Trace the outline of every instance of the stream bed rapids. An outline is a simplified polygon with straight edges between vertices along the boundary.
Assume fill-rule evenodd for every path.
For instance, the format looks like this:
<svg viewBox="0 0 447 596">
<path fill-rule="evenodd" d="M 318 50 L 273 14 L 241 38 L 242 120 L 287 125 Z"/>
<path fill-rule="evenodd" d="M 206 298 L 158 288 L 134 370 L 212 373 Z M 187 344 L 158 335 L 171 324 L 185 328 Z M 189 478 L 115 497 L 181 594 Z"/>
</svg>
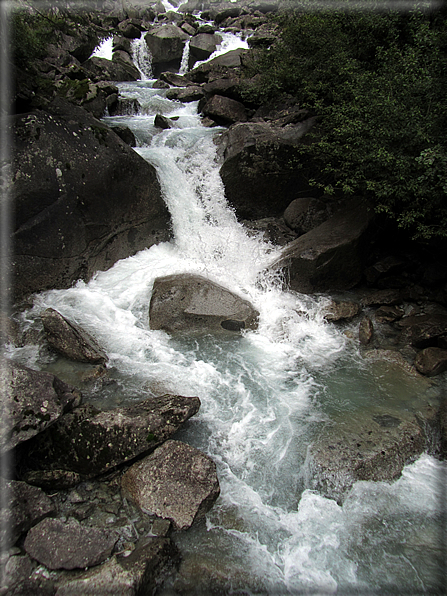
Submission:
<svg viewBox="0 0 447 596">
<path fill-rule="evenodd" d="M 85 399 L 105 408 L 127 405 L 154 395 L 169 393 L 200 397 L 201 409 L 176 437 L 206 452 L 216 462 L 222 494 L 204 521 L 174 538 L 182 553 L 183 564 L 179 575 L 166 582 L 161 595 L 188 594 L 222 594 L 435 594 L 443 583 L 445 544 L 444 484 L 446 465 L 427 453 L 406 467 L 397 482 L 357 482 L 340 504 L 312 490 L 309 478 L 308 447 L 334 421 L 361 417 L 364 410 L 386 402 L 390 412 L 417 411 L 419 404 L 436 396 L 437 386 L 409 378 L 405 372 L 363 361 L 356 344 L 337 327 L 323 320 L 327 297 L 306 296 L 284 290 L 279 275 L 265 272 L 280 250 L 242 227 L 226 201 L 213 139 L 221 129 L 202 127 L 196 103 L 183 104 L 166 99 L 164 90 L 154 89 L 150 79 L 118 84 L 122 98 L 137 98 L 142 107 L 140 115 L 105 117 L 104 122 L 126 124 L 136 135 L 139 154 L 155 167 L 172 220 L 173 240 L 147 249 L 114 265 L 109 271 L 98 272 L 89 283 L 79 282 L 70 289 L 49 291 L 36 296 L 32 307 L 23 313 L 23 326 L 33 327 L 44 309 L 51 307 L 92 334 L 108 354 L 110 383 L 92 389 Z M 249 300 L 260 313 L 259 329 L 237 335 L 181 334 L 174 336 L 150 329 L 149 305 L 153 283 L 156 277 L 183 272 L 199 273 Z M 76 373 L 62 360 L 34 346 L 17 349 L 12 357 L 34 367 L 54 372 L 69 383 Z M 173 128 L 161 131 L 152 124 L 156 113 L 175 119 Z"/>
</svg>

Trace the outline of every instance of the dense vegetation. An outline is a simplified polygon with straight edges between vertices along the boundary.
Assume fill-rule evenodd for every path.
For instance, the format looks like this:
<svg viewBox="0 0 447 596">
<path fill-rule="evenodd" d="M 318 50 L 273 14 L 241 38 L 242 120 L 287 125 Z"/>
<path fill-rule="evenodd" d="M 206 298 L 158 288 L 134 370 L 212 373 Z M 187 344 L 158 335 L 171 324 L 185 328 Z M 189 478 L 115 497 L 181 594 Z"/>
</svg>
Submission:
<svg viewBox="0 0 447 596">
<path fill-rule="evenodd" d="M 301 159 L 310 158 L 318 165 L 319 176 L 312 182 L 329 194 L 339 193 L 361 195 L 373 201 L 378 212 L 385 213 L 415 238 L 426 239 L 447 236 L 447 106 L 446 102 L 447 48 L 446 12 L 359 12 L 337 10 L 325 12 L 296 12 L 291 16 L 277 18 L 281 31 L 278 41 L 270 49 L 260 52 L 250 69 L 249 75 L 260 74 L 260 82 L 252 92 L 258 101 L 271 100 L 283 93 L 293 94 L 302 105 L 321 117 L 321 123 L 314 143 L 301 149 Z"/>
</svg>

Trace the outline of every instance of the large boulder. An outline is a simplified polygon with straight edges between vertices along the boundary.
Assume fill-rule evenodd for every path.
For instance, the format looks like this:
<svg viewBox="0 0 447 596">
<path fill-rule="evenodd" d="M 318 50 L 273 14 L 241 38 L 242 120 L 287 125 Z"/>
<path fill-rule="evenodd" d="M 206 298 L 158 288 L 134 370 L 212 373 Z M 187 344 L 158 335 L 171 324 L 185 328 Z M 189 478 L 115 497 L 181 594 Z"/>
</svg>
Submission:
<svg viewBox="0 0 447 596">
<path fill-rule="evenodd" d="M 118 82 L 127 81 L 136 81 L 142 76 L 135 66 L 124 60 L 117 59 L 111 60 L 95 56 L 93 56 L 86 60 L 82 65 L 94 81 L 114 81 Z"/>
<path fill-rule="evenodd" d="M 117 532 L 81 525 L 76 519 L 65 520 L 45 518 L 29 531 L 24 542 L 24 548 L 29 555 L 40 563 L 53 570 L 60 569 L 72 570 L 81 568 L 82 569 L 96 565 L 106 560 L 111 554 L 118 537 Z"/>
<path fill-rule="evenodd" d="M 77 279 L 89 279 L 95 271 L 107 269 L 117 261 L 170 237 L 170 216 L 162 197 L 155 169 L 105 125 L 81 108 L 56 100 L 49 108 L 49 112 L 38 111 L 17 116 L 13 125 L 14 158 L 11 170 L 12 179 L 11 196 L 15 218 L 12 241 L 14 246 L 13 269 L 14 292 L 16 297 L 47 289 L 68 287 Z"/>
<path fill-rule="evenodd" d="M 242 59 L 247 50 L 239 48 L 220 55 L 200 65 L 193 69 L 186 75 L 188 79 L 196 83 L 206 83 L 212 79 L 215 79 L 227 75 L 229 72 L 234 73 L 242 64 Z"/>
<path fill-rule="evenodd" d="M 81 396 L 78 391 L 64 383 L 52 374 L 33 370 L 14 362 L 4 360 L 0 367 L 1 384 L 3 391 L 2 399 L 0 403 L 0 452 L 6 452 L 43 431 L 61 417 L 64 413 L 81 404 Z"/>
<path fill-rule="evenodd" d="M 201 276 L 189 274 L 180 274 L 155 279 L 150 305 L 149 315 L 151 328 L 173 332 L 174 331 L 206 330 L 221 331 L 225 330 L 232 331 L 256 327 L 259 314 L 248 301 L 236 295 L 225 288 Z"/>
<path fill-rule="evenodd" d="M 208 59 L 222 41 L 222 37 L 217 34 L 200 33 L 191 38 L 190 45 L 190 62 L 192 57 L 195 61 L 199 61 Z"/>
<path fill-rule="evenodd" d="M 238 122 L 247 122 L 247 115 L 246 110 L 243 104 L 228 97 L 222 96 L 216 94 L 209 99 L 202 108 L 202 113 L 214 120 L 217 124 L 228 125 Z"/>
<path fill-rule="evenodd" d="M 136 596 L 140 594 L 154 594 L 167 576 L 179 563 L 180 555 L 176 545 L 168 538 L 152 538 L 141 544 L 127 557 L 113 557 L 103 565 L 92 568 L 86 572 L 75 576 L 66 576 L 57 589 L 56 596 L 114 596 Z"/>
<path fill-rule="evenodd" d="M 23 466 L 22 477 L 27 480 L 28 470 L 34 471 L 32 477 L 35 484 L 40 483 L 35 470 L 56 470 L 74 472 L 79 475 L 76 480 L 94 477 L 138 456 L 152 451 L 176 432 L 182 424 L 197 412 L 200 406 L 200 400 L 195 397 L 186 397 L 171 395 L 148 398 L 134 406 L 124 407 L 101 412 L 91 405 L 83 405 L 61 418 L 59 422 L 27 443 L 22 453 Z"/>
<path fill-rule="evenodd" d="M 241 122 L 231 127 L 218 138 L 219 152 L 224 161 L 220 169 L 220 174 L 225 187 L 226 196 L 240 218 L 253 220 L 282 214 L 291 201 L 300 196 L 307 196 L 316 190 L 310 188 L 308 181 L 309 173 L 305 168 L 299 170 L 296 166 L 296 147 L 315 124 L 315 118 L 309 118 L 302 122 L 280 126 L 265 122 Z"/>
<path fill-rule="evenodd" d="M 374 213 L 371 207 L 360 200 L 353 200 L 324 223 L 286 245 L 279 259 L 272 267 L 282 269 L 286 272 L 291 289 L 303 293 L 309 293 L 348 289 L 353 287 L 360 281 L 368 253 L 368 247 L 370 243 L 369 234 L 374 217 Z"/>
<path fill-rule="evenodd" d="M 70 322 L 54 309 L 50 308 L 44 311 L 41 315 L 41 319 L 45 330 L 47 340 L 51 347 L 66 357 L 76 361 L 103 365 L 108 361 L 108 357 L 93 337 L 74 323 Z"/>
<path fill-rule="evenodd" d="M 174 67 L 178 72 L 186 41 L 191 37 L 176 25 L 170 24 L 162 24 L 153 27 L 145 36 L 145 40 L 152 57 L 152 64 L 154 68 L 155 77 L 164 70 L 170 70 Z"/>
<path fill-rule="evenodd" d="M 180 530 L 186 530 L 196 521 L 200 520 L 209 511 L 220 494 L 220 489 L 214 462 L 202 452 L 180 441 L 169 440 L 145 459 L 133 465 L 122 477 L 121 483 L 124 494 L 137 504 L 142 510 L 172 521 L 175 529 Z"/>
</svg>

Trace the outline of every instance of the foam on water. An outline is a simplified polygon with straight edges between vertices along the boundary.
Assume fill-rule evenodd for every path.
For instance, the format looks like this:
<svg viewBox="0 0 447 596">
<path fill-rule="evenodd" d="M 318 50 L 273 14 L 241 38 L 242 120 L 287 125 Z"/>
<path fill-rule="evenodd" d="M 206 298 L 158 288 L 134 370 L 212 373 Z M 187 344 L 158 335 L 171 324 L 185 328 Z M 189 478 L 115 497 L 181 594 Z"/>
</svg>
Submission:
<svg viewBox="0 0 447 596">
<path fill-rule="evenodd" d="M 226 202 L 213 137 L 218 131 L 201 127 L 196 105 L 167 101 L 162 90 L 153 90 L 149 82 L 120 84 L 121 94 L 141 100 L 145 112 L 136 117 L 119 117 L 130 125 L 139 140 L 138 152 L 155 166 L 172 219 L 174 238 L 116 263 L 110 270 L 97 273 L 89 283 L 79 282 L 70 289 L 49 291 L 36 296 L 33 308 L 23 314 L 25 324 L 30 324 L 48 306 L 92 333 L 109 355 L 111 373 L 131 400 L 166 391 L 201 397 L 201 409 L 179 436 L 209 454 L 217 464 L 222 494 L 205 523 L 176 538 L 188 560 L 188 553 L 217 565 L 221 576 L 257 593 L 341 594 L 348 588 L 359 594 L 398 585 L 429 591 L 435 585 L 434 566 L 443 550 L 437 547 L 441 516 L 437 475 L 445 472 L 445 465 L 426 455 L 404 471 L 403 477 L 393 484 L 357 482 L 342 505 L 308 490 L 301 470 L 316 428 L 321 428 L 328 416 L 321 407 L 321 398 L 330 399 L 324 377 L 349 355 L 348 339 L 334 326 L 325 323 L 322 310 L 325 300 L 284 291 L 275 276 L 265 272 L 279 250 L 243 228 Z M 260 312 L 259 329 L 235 336 L 213 337 L 209 335 L 172 336 L 150 328 L 148 310 L 153 282 L 158 276 L 187 272 L 200 273 L 250 300 Z M 168 116 L 178 116 L 173 128 L 162 131 L 153 127 L 153 118 L 160 105 Z M 434 562 L 426 561 L 422 553 L 430 551 Z"/>
</svg>

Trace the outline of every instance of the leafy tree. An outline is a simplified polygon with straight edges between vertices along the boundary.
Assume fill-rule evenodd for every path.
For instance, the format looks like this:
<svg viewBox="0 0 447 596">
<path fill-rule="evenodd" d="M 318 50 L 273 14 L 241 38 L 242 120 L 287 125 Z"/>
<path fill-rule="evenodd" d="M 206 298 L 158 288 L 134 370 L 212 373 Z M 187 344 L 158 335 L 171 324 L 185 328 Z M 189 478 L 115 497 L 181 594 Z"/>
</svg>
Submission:
<svg viewBox="0 0 447 596">
<path fill-rule="evenodd" d="M 321 124 L 312 144 L 300 148 L 301 158 L 311 158 L 321 173 L 313 182 L 326 192 L 361 195 L 373 201 L 378 212 L 385 213 L 415 237 L 424 239 L 447 236 L 447 155 L 445 144 L 447 128 L 446 81 L 447 67 L 447 26 L 443 16 L 414 11 L 410 13 L 382 12 L 351 12 L 339 10 L 328 12 L 298 13 L 280 21 L 281 37 L 275 46 L 259 55 L 248 74 L 261 73 L 261 79 L 254 93 L 264 101 L 284 92 L 294 94 L 302 105 L 321 117 Z"/>
</svg>

